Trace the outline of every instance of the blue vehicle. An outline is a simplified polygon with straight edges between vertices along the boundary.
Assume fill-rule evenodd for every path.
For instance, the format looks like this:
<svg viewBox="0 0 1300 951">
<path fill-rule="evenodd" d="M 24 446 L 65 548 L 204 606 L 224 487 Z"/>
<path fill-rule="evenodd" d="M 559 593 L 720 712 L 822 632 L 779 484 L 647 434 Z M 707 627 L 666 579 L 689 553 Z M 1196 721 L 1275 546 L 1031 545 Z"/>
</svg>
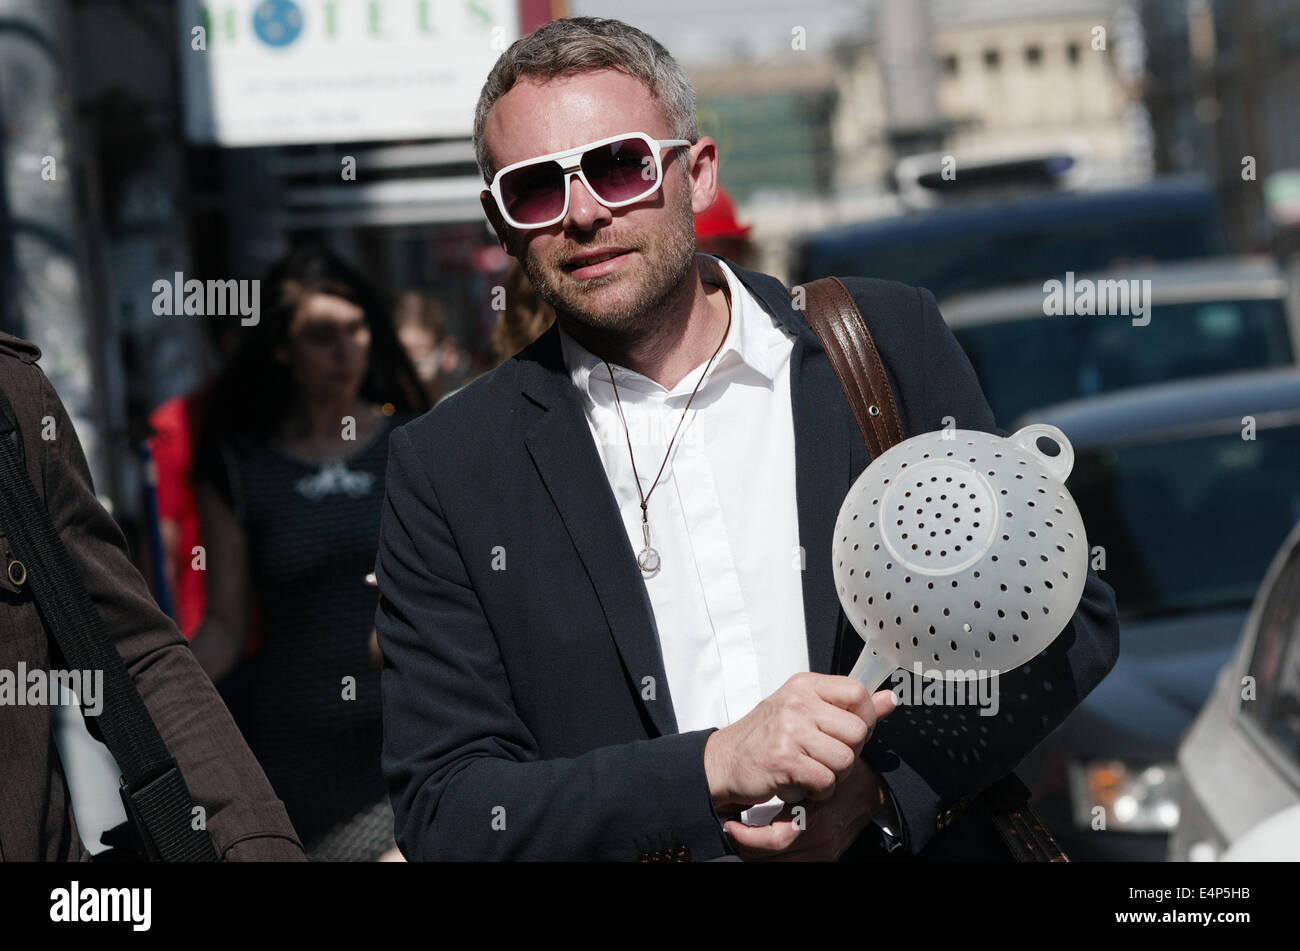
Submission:
<svg viewBox="0 0 1300 951">
<path fill-rule="evenodd" d="M 1069 272 L 1102 271 L 1135 262 L 1187 259 L 1228 253 L 1226 239 L 1214 192 L 1199 182 L 1174 179 L 1112 190 L 1030 193 L 993 202 L 963 204 L 823 230 L 805 237 L 796 252 L 793 274 L 796 284 L 830 274 L 885 278 L 927 288 L 941 300 L 953 294 L 1041 280 Z"/>
<path fill-rule="evenodd" d="M 1067 484 L 1082 514 L 1098 574 L 1116 591 L 1121 627 L 1120 657 L 1112 672 L 1018 769 L 1054 833 L 1074 858 L 1163 860 L 1168 852 L 1168 836 L 1178 825 L 1181 782 L 1175 754 L 1180 740 L 1211 693 L 1218 671 L 1228 663 L 1259 586 L 1280 544 L 1300 519 L 1300 372 L 1290 368 L 1167 383 L 1102 395 L 1033 412 L 1015 425 L 1037 420 L 1059 426 L 1071 440 L 1077 459 Z"/>
</svg>

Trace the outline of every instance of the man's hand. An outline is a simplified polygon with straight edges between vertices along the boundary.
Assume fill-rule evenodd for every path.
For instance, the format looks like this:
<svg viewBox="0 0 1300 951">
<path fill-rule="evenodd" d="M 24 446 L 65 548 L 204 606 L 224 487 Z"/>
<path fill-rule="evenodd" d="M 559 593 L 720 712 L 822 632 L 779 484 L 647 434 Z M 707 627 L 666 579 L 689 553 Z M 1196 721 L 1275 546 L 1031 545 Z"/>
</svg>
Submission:
<svg viewBox="0 0 1300 951">
<path fill-rule="evenodd" d="M 861 682 L 846 676 L 804 673 L 796 674 L 739 721 L 710 735 L 704 750 L 705 770 L 715 808 L 721 813 L 737 811 L 779 796 L 789 804 L 803 799 L 826 800 L 834 794 L 837 783 L 851 772 L 879 717 L 887 715 L 896 705 L 896 696 L 889 690 L 878 691 L 873 697 Z"/>
<path fill-rule="evenodd" d="M 735 844 L 739 855 L 746 861 L 836 861 L 866 828 L 877 811 L 884 807 L 888 795 L 879 776 L 867 762 L 859 757 L 828 800 L 786 807 L 770 825 L 751 827 L 733 820 L 726 823 L 724 829 Z"/>
</svg>

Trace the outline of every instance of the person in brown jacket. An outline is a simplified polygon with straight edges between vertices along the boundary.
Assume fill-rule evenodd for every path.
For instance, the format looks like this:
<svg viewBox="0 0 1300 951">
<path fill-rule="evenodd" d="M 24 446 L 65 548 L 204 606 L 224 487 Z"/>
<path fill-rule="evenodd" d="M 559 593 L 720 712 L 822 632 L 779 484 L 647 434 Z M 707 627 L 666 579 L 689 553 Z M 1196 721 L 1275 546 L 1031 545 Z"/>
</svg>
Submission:
<svg viewBox="0 0 1300 951">
<path fill-rule="evenodd" d="M 219 697 L 172 620 L 157 607 L 144 580 L 130 562 L 121 530 L 96 498 L 83 450 L 60 398 L 37 364 L 41 351 L 31 343 L 0 332 L 0 387 L 11 402 L 22 439 L 26 468 L 78 570 L 169 751 L 179 765 L 195 803 L 205 809 L 207 828 L 218 858 L 228 861 L 304 861 L 302 846 L 286 812 Z M 90 856 L 77 833 L 68 786 L 52 737 L 52 709 L 49 705 L 0 707 L 0 861 L 85 861 Z M 0 570 L 0 671 L 47 670 L 62 662 L 26 585 L 16 585 Z M 10 561 L 8 540 L 0 536 L 0 558 Z"/>
</svg>

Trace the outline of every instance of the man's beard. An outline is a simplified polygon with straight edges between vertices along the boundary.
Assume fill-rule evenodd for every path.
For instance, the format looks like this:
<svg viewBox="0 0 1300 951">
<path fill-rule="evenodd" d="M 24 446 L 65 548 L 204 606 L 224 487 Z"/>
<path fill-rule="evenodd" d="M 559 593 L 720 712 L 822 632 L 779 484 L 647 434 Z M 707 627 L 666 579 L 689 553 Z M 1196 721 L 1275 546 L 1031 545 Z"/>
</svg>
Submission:
<svg viewBox="0 0 1300 951">
<path fill-rule="evenodd" d="M 655 314 L 686 278 L 694 262 L 695 239 L 690 190 L 684 190 L 668 227 L 636 241 L 625 241 L 605 227 L 593 233 L 590 240 L 565 253 L 568 258 L 589 248 L 614 245 L 637 253 L 630 267 L 611 274 L 579 282 L 570 278 L 558 259 L 543 264 L 527 253 L 516 255 L 538 295 L 559 312 L 596 331 L 641 337 L 653 335 L 658 326 Z M 588 300 L 588 292 L 619 283 L 633 287 L 631 296 L 601 304 Z"/>
</svg>

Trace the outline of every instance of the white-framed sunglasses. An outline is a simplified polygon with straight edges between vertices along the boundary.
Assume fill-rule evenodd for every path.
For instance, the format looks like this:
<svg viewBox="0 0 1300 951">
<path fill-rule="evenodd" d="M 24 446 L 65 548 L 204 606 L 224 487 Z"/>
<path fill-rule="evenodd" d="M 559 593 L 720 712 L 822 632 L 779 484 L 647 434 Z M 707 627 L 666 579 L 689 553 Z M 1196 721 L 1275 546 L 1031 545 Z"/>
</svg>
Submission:
<svg viewBox="0 0 1300 951">
<path fill-rule="evenodd" d="M 633 132 L 613 136 L 570 149 L 533 158 L 507 166 L 496 173 L 489 188 L 503 217 L 513 228 L 526 230 L 547 227 L 564 219 L 569 206 L 571 176 L 576 174 L 590 193 L 607 208 L 623 207 L 645 199 L 658 190 L 663 180 L 662 149 L 692 145 L 688 139 L 657 140 L 645 133 Z"/>
</svg>

